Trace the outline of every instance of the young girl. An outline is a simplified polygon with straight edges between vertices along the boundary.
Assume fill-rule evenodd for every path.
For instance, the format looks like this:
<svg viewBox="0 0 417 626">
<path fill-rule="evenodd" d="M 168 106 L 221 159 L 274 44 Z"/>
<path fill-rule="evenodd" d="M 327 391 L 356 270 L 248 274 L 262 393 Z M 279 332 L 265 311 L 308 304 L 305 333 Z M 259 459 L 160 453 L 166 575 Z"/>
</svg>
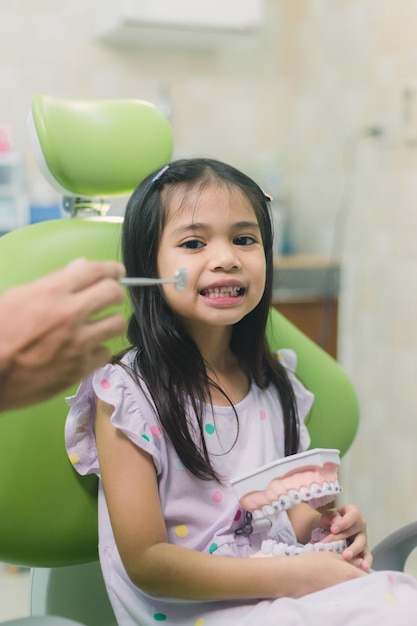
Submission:
<svg viewBox="0 0 417 626">
<path fill-rule="evenodd" d="M 294 355 L 286 353 L 281 361 L 269 354 L 264 334 L 271 300 L 272 278 L 272 237 L 268 196 L 249 178 L 229 165 L 208 159 L 177 160 L 141 182 L 127 205 L 122 241 L 127 276 L 171 277 L 178 268 L 186 268 L 189 278 L 183 291 L 172 285 L 129 288 L 134 310 L 127 329 L 132 348 L 84 381 L 72 400 L 66 430 L 67 449 L 78 472 L 99 475 L 99 553 L 105 581 L 119 625 L 147 626 L 162 622 L 179 626 L 240 625 L 310 625 L 335 624 L 392 626 L 395 621 L 403 626 L 417 623 L 417 587 L 413 579 L 399 573 L 368 573 L 371 563 L 364 520 L 355 506 L 348 505 L 319 514 L 304 503 L 274 514 L 272 538 L 291 544 L 308 542 L 314 528 L 329 530 L 328 541 L 349 539 L 349 546 L 342 555 L 327 551 L 268 558 L 248 558 L 259 550 L 266 533 L 246 531 L 245 515 L 230 485 L 230 479 L 284 456 L 308 449 L 309 437 L 303 422 L 313 398 L 292 375 Z"/>
</svg>

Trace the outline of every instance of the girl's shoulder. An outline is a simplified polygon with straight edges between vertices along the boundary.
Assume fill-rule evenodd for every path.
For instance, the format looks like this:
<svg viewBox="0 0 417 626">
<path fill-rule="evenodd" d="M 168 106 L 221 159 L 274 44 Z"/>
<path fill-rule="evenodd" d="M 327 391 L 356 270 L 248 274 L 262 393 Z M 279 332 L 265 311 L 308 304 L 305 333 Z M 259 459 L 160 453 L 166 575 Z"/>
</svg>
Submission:
<svg viewBox="0 0 417 626">
<path fill-rule="evenodd" d="M 91 378 L 91 387 L 93 392 L 96 397 L 113 406 L 117 409 L 120 408 L 124 410 L 130 409 L 134 412 L 147 412 L 151 408 L 154 413 L 154 405 L 150 393 L 135 364 L 136 349 L 133 349 L 125 354 L 119 363 L 108 364 L 95 372 Z"/>
<path fill-rule="evenodd" d="M 304 385 L 298 378 L 296 373 L 297 365 L 297 355 L 292 349 L 280 349 L 275 355 L 277 359 L 285 369 L 294 394 L 297 410 L 298 417 L 300 422 L 300 433 L 301 449 L 306 449 L 310 442 L 310 438 L 307 429 L 305 425 L 305 421 L 314 403 L 314 394 L 308 389 Z"/>
<path fill-rule="evenodd" d="M 97 399 L 101 400 L 112 407 L 111 422 L 114 427 L 126 435 L 131 441 L 151 454 L 157 461 L 159 457 L 159 451 L 153 440 L 153 436 L 158 428 L 155 408 L 150 395 L 144 383 L 139 384 L 133 372 L 131 356 L 127 355 L 120 364 L 107 364 L 82 381 L 77 393 L 66 400 L 70 410 L 66 421 L 65 432 L 66 445 L 70 458 L 79 473 L 99 473 L 94 431 L 95 416 Z"/>
<path fill-rule="evenodd" d="M 121 362 L 109 363 L 96 370 L 89 376 L 82 381 L 75 395 L 67 399 L 67 405 L 72 406 L 81 399 L 95 395 L 106 402 L 108 400 L 115 401 L 121 400 L 126 392 L 129 393 L 139 394 L 148 392 L 146 386 L 140 378 L 140 374 L 136 371 L 134 359 L 136 350 L 131 350 L 122 357 Z"/>
<path fill-rule="evenodd" d="M 278 362 L 290 373 L 295 374 L 296 369 L 297 365 L 297 354 L 291 349 L 283 348 L 276 351 L 273 355 Z"/>
</svg>

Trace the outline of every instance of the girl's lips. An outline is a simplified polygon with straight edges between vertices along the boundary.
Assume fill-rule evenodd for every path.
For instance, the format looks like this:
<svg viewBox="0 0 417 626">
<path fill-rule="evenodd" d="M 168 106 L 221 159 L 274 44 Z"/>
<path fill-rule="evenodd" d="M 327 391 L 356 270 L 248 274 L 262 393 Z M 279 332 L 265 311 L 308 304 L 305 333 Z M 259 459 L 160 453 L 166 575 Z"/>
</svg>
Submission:
<svg viewBox="0 0 417 626">
<path fill-rule="evenodd" d="M 212 298 L 234 298 L 243 295 L 244 291 L 244 288 L 239 286 L 231 286 L 229 287 L 222 287 L 203 289 L 200 293 L 201 295 Z"/>
<path fill-rule="evenodd" d="M 200 295 L 214 299 L 227 298 L 236 298 L 243 295 L 245 293 L 245 289 L 243 285 L 239 282 L 233 281 L 223 281 L 215 283 L 204 288 L 200 291 Z"/>
</svg>

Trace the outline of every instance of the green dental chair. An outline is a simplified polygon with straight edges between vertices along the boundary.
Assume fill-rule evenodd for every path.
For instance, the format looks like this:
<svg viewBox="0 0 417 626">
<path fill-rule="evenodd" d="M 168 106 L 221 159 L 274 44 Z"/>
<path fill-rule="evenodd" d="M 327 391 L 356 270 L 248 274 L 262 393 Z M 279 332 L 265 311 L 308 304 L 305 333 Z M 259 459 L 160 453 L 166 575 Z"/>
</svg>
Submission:
<svg viewBox="0 0 417 626">
<path fill-rule="evenodd" d="M 80 477 L 68 461 L 64 444 L 64 424 L 68 409 L 63 398 L 75 392 L 76 385 L 65 393 L 39 405 L 6 413 L 0 416 L 0 561 L 32 568 L 30 611 L 32 616 L 7 622 L 8 626 L 60 626 L 82 624 L 86 626 L 114 626 L 116 622 L 104 588 L 97 556 L 97 480 L 94 476 Z M 145 102 L 112 100 L 80 101 L 38 96 L 33 99 L 30 121 L 31 134 L 38 162 L 48 181 L 65 196 L 64 205 L 75 214 L 73 218 L 38 223 L 0 237 L 0 293 L 13 285 L 28 282 L 80 256 L 92 259 L 118 259 L 121 219 L 105 218 L 106 203 L 111 196 L 128 194 L 149 172 L 171 160 L 172 134 L 167 120 L 151 105 Z M 271 349 L 286 347 L 296 350 L 298 357 L 297 375 L 315 395 L 315 402 L 307 421 L 313 447 L 339 448 L 343 455 L 353 441 L 358 426 L 358 408 L 356 396 L 350 381 L 336 362 L 276 311 L 271 310 L 268 332 Z M 115 351 L 121 350 L 125 340 L 121 338 L 109 345 Z M 127 302 L 120 308 L 126 316 L 129 310 Z"/>
</svg>

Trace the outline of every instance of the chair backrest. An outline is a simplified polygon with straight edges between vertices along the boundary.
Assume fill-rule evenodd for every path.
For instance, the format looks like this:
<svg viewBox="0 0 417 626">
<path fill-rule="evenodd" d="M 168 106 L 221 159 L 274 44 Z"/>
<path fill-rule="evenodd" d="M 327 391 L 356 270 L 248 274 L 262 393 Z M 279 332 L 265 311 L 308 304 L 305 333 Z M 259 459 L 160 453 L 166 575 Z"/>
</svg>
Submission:
<svg viewBox="0 0 417 626">
<path fill-rule="evenodd" d="M 0 516 L 0 559 L 20 564 L 45 566 L 66 565 L 95 560 L 97 555 L 96 482 L 95 477 L 80 478 L 68 461 L 64 446 L 63 430 L 67 409 L 63 396 L 73 393 L 75 386 L 62 395 L 36 406 L 9 412 L 0 416 L 0 509 L 8 513 Z M 99 259 L 118 258 L 121 221 L 75 219 L 37 223 L 0 238 L 0 292 L 15 284 L 29 281 L 56 267 L 62 266 L 78 255 Z M 338 448 L 344 453 L 352 441 L 357 428 L 358 410 L 355 392 L 347 376 L 334 360 L 276 311 L 272 309 L 268 331 L 271 348 L 293 348 L 298 354 L 298 374 L 306 386 L 314 392 L 316 399 L 307 422 L 312 438 L 313 446 Z M 115 352 L 123 346 L 123 339 L 111 343 Z M 120 308 L 127 315 L 127 303 Z"/>
<path fill-rule="evenodd" d="M 297 355 L 297 376 L 309 390 L 315 394 L 315 399 L 306 421 L 311 439 L 311 447 L 338 448 L 343 456 L 354 440 L 359 422 L 359 409 L 357 395 L 352 383 L 337 361 L 333 358 L 283 316 L 275 310 L 271 310 L 267 333 L 269 344 L 272 350 L 288 347 L 293 349 Z"/>
<path fill-rule="evenodd" d="M 65 453 L 63 430 L 67 407 L 63 397 L 74 392 L 75 386 L 64 394 L 36 406 L 0 414 L 0 474 L 8 480 L 0 480 L 0 509 L 9 513 L 0 517 L 0 560 L 23 565 L 62 565 L 94 560 L 97 556 L 96 503 L 96 480 L 92 476 L 82 480 L 71 469 Z M 70 220 L 60 220 L 38 223 L 13 232 L 0 239 L 0 292 L 16 284 L 30 281 L 58 267 L 62 267 L 77 256 L 102 260 L 118 258 L 120 222 L 106 220 L 99 222 L 75 218 Z M 115 352 L 122 347 L 122 340 L 114 340 L 110 345 Z M 127 309 L 123 305 L 120 309 L 125 313 Z"/>
</svg>

